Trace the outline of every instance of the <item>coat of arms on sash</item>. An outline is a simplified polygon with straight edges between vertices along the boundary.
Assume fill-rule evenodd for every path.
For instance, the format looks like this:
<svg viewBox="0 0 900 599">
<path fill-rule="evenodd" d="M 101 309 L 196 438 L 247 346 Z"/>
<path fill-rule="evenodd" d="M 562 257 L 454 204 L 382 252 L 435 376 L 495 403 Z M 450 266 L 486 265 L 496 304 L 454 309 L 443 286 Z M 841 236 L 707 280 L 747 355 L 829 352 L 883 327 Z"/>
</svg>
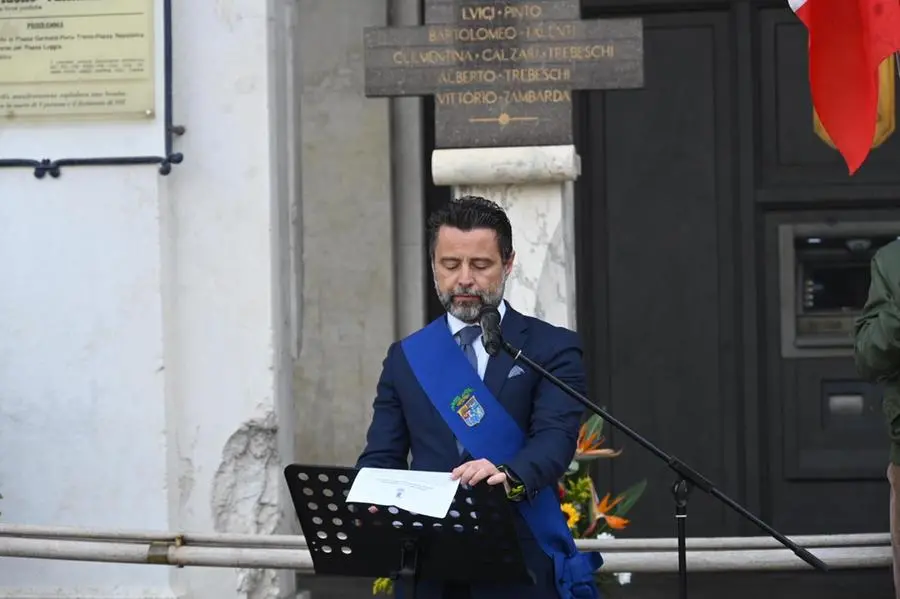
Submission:
<svg viewBox="0 0 900 599">
<path fill-rule="evenodd" d="M 485 414 L 484 409 L 475 397 L 473 388 L 466 388 L 461 394 L 455 397 L 451 403 L 451 407 L 462 419 L 468 427 L 473 427 L 479 424 L 482 420 Z"/>
</svg>

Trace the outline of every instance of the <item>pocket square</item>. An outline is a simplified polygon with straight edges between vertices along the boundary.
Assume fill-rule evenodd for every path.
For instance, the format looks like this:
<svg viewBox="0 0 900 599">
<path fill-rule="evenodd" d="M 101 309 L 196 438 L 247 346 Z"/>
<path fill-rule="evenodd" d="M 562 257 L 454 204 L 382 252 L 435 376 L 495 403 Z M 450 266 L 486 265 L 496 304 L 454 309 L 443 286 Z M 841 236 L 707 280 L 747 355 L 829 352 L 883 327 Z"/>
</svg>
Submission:
<svg viewBox="0 0 900 599">
<path fill-rule="evenodd" d="M 514 365 L 512 369 L 510 371 L 507 378 L 511 378 L 524 374 L 524 370 L 518 365 Z"/>
</svg>

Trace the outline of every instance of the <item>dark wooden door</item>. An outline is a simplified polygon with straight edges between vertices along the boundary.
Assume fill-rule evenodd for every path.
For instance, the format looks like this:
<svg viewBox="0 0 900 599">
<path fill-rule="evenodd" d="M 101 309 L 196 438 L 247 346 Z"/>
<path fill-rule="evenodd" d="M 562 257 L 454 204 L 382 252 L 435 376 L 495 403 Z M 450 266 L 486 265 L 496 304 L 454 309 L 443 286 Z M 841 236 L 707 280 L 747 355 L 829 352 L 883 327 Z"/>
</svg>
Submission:
<svg viewBox="0 0 900 599">
<path fill-rule="evenodd" d="M 778 244 L 779 224 L 900 221 L 900 212 L 887 209 L 900 192 L 900 138 L 890 137 L 855 178 L 848 177 L 838 154 L 815 135 L 806 72 L 806 31 L 783 2 L 769 7 L 738 1 L 705 10 L 678 5 L 622 8 L 612 1 L 585 2 L 585 18 L 624 14 L 645 18 L 645 87 L 641 90 L 592 93 L 581 97 L 578 141 L 585 172 L 578 185 L 579 277 L 579 327 L 590 343 L 594 396 L 647 437 L 707 475 L 722 491 L 788 534 L 883 532 L 887 530 L 886 442 L 877 390 L 856 379 L 849 347 L 831 356 L 783 355 L 783 273 Z M 618 490 L 646 475 L 651 487 L 634 512 L 628 536 L 665 536 L 673 534 L 672 473 L 649 453 L 613 431 L 611 441 L 626 453 L 600 469 L 600 479 Z M 759 530 L 716 501 L 696 492 L 689 508 L 689 534 L 704 536 L 760 534 Z M 828 411 L 850 401 L 850 418 Z"/>
<path fill-rule="evenodd" d="M 885 226 L 885 240 L 900 235 L 900 169 L 900 137 L 896 133 L 872 153 L 866 165 L 851 179 L 838 154 L 813 132 L 806 58 L 807 34 L 789 10 L 760 9 L 754 14 L 759 40 L 759 159 L 755 192 L 761 231 L 755 240 L 761 276 L 761 342 L 766 360 L 759 367 L 766 386 L 760 388 L 760 445 L 763 507 L 772 523 L 793 534 L 884 532 L 888 531 L 888 486 L 884 476 L 888 461 L 887 431 L 883 421 L 880 390 L 858 379 L 849 347 L 832 355 L 786 355 L 779 345 L 785 337 L 783 311 L 785 281 L 779 281 L 779 262 L 787 240 L 779 239 L 779 230 L 805 226 L 820 230 L 843 226 L 866 238 L 865 227 Z M 845 269 L 845 279 L 859 289 L 868 285 L 868 262 L 861 260 L 857 266 Z M 864 301 L 864 296 L 848 301 L 858 305 Z M 795 234 L 794 246 L 805 240 Z"/>
<path fill-rule="evenodd" d="M 738 284 L 735 269 L 740 247 L 735 241 L 737 201 L 733 192 L 736 162 L 733 57 L 730 17 L 725 10 L 645 15 L 645 89 L 591 94 L 584 98 L 581 147 L 584 175 L 580 185 L 578 230 L 593 233 L 581 237 L 579 326 L 590 342 L 594 397 L 654 442 L 704 472 L 729 495 L 741 488 L 740 390 L 737 376 L 740 354 Z M 627 536 L 671 536 L 673 529 L 672 474 L 663 462 L 611 430 L 610 442 L 626 452 L 609 463 L 609 483 L 618 491 L 641 478 L 649 478 L 649 488 L 633 513 Z M 711 536 L 734 532 L 734 526 L 720 503 L 695 493 L 688 508 L 691 535 Z"/>
</svg>

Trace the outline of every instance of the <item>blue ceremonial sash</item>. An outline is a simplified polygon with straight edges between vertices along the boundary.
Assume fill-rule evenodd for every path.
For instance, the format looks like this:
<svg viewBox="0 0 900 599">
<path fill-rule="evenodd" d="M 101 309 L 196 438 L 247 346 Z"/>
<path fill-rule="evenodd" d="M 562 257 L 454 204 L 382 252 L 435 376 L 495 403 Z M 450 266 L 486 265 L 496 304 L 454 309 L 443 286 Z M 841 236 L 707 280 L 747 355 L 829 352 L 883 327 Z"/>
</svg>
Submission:
<svg viewBox="0 0 900 599">
<path fill-rule="evenodd" d="M 442 316 L 401 342 L 401 346 L 414 374 L 427 396 L 460 442 L 476 458 L 484 458 L 497 465 L 509 463 L 525 445 L 526 435 L 484 384 L 450 333 L 445 320 Z M 594 579 L 594 571 L 604 563 L 598 552 L 582 553 L 577 550 L 564 513 L 561 511 L 556 489 L 547 487 L 540 490 L 532 499 L 514 503 L 545 553 L 553 559 L 556 584 L 561 599 L 599 599 Z"/>
</svg>

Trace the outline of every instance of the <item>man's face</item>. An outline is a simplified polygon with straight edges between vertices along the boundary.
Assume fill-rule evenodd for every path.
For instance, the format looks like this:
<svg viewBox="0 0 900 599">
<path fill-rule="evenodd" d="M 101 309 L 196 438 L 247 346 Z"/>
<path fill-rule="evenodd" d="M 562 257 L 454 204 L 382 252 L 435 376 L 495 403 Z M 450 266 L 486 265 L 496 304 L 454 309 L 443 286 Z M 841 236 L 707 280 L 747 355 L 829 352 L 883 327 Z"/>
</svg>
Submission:
<svg viewBox="0 0 900 599">
<path fill-rule="evenodd" d="M 464 231 L 443 225 L 439 230 L 435 246 L 433 268 L 435 288 L 443 307 L 452 315 L 467 323 L 477 322 L 481 308 L 485 305 L 498 306 L 503 297 L 506 280 L 511 271 L 514 255 L 505 265 L 501 259 L 497 235 L 492 229 L 480 228 Z"/>
</svg>

